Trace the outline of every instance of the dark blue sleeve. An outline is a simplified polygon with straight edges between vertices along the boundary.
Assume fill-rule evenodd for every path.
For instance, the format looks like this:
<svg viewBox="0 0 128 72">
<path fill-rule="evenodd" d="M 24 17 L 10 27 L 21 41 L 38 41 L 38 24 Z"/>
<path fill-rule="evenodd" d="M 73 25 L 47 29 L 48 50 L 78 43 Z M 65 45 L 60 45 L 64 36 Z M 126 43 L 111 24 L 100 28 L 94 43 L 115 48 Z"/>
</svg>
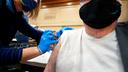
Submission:
<svg viewBox="0 0 128 72">
<path fill-rule="evenodd" d="M 36 29 L 29 25 L 28 21 L 23 17 L 23 15 L 19 17 L 19 22 L 18 20 L 19 24 L 17 24 L 18 30 L 24 34 L 30 37 L 31 37 L 37 41 L 37 43 L 39 43 L 41 36 L 43 32 L 44 31 L 40 31 Z"/>
<path fill-rule="evenodd" d="M 0 48 L 0 65 L 6 65 L 13 64 L 20 63 L 22 56 L 22 48 L 17 48 L 19 49 L 15 48 Z"/>
</svg>

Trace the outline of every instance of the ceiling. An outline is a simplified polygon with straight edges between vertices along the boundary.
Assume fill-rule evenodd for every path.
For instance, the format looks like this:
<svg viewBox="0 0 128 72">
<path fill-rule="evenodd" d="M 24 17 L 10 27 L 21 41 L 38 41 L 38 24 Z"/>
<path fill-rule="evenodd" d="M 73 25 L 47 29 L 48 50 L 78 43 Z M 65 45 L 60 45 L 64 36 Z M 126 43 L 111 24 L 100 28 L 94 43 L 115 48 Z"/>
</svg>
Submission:
<svg viewBox="0 0 128 72">
<path fill-rule="evenodd" d="M 79 4 L 79 1 L 81 0 L 42 0 L 42 8 L 52 7 L 63 6 L 70 5 L 74 5 Z"/>
</svg>

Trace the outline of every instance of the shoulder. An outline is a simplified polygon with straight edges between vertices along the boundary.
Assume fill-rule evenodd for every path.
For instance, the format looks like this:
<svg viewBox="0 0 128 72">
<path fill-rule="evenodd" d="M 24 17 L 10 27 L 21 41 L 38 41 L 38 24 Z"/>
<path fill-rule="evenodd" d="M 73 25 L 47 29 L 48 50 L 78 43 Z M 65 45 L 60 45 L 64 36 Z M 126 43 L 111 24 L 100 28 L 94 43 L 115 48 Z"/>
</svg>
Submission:
<svg viewBox="0 0 128 72">
<path fill-rule="evenodd" d="M 68 41 L 73 41 L 81 36 L 81 34 L 83 30 L 84 29 L 73 29 L 75 30 L 70 30 L 64 31 L 60 38 L 61 43 L 70 42 Z"/>
<path fill-rule="evenodd" d="M 80 29 L 69 30 L 63 31 L 65 32 L 61 35 L 71 36 L 74 35 L 78 35 L 78 33 L 81 33 L 83 29 L 81 27 Z"/>
<path fill-rule="evenodd" d="M 80 29 L 68 30 L 64 31 L 61 37 L 61 38 L 65 37 L 70 38 L 68 37 L 73 37 L 79 35 L 82 31 L 83 29 L 82 28 Z"/>
</svg>

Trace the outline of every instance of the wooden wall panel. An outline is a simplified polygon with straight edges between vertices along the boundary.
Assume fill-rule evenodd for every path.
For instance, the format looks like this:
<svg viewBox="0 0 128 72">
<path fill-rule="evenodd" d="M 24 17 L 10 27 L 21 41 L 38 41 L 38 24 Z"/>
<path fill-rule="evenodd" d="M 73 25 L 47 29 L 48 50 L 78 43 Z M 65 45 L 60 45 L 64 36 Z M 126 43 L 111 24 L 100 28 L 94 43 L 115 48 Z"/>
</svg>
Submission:
<svg viewBox="0 0 128 72">
<path fill-rule="evenodd" d="M 79 4 L 79 0 L 42 0 L 42 6 L 46 5 L 44 6 L 47 6 L 47 8 L 52 7 L 53 7 L 66 6 L 67 4 L 67 3 L 71 2 L 73 6 L 74 5 Z M 44 7 L 42 7 L 42 8 L 43 8 Z"/>
</svg>

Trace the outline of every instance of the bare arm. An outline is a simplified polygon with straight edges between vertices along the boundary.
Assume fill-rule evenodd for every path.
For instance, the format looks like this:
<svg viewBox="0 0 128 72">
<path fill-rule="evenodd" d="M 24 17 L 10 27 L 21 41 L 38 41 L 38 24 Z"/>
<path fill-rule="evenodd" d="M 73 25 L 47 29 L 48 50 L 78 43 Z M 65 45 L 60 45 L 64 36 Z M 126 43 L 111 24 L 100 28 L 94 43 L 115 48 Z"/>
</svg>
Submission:
<svg viewBox="0 0 128 72">
<path fill-rule="evenodd" d="M 40 55 L 40 53 L 37 47 L 30 47 L 32 48 L 27 48 L 23 49 L 21 61 L 21 63 L 25 63 L 27 60 L 31 59 Z"/>
<path fill-rule="evenodd" d="M 49 61 L 45 68 L 44 72 L 55 72 L 56 70 L 55 71 L 56 67 L 55 69 L 56 63 L 56 61 L 59 50 L 61 46 L 61 44 L 59 42 L 56 47 L 54 49 L 51 56 L 50 57 Z"/>
</svg>

